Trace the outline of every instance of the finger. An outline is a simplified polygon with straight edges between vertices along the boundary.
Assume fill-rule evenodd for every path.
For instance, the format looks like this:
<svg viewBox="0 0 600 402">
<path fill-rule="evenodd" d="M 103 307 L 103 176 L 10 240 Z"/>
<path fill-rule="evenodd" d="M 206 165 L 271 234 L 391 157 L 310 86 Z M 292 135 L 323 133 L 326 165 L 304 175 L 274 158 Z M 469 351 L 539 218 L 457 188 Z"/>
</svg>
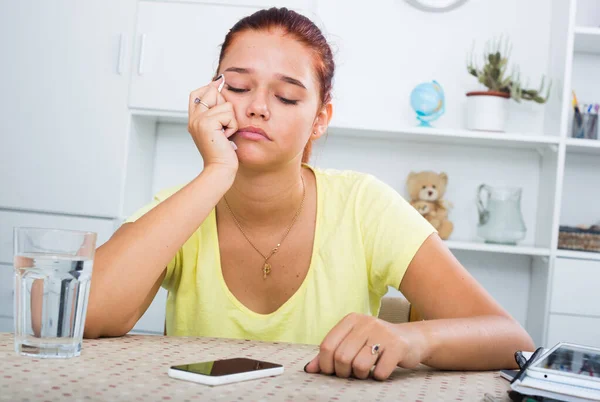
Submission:
<svg viewBox="0 0 600 402">
<path fill-rule="evenodd" d="M 379 357 L 376 364 L 375 369 L 373 373 L 373 377 L 377 380 L 382 381 L 386 380 L 396 368 L 398 363 L 398 359 L 392 350 L 383 350 L 379 352 Z"/>
<path fill-rule="evenodd" d="M 352 371 L 354 376 L 360 379 L 364 379 L 368 378 L 370 371 L 376 363 L 379 356 L 378 354 L 373 355 L 371 345 L 365 344 L 361 349 L 359 353 L 355 358 L 352 364 Z"/>
<path fill-rule="evenodd" d="M 209 88 L 206 86 L 197 89 L 191 92 L 189 97 L 188 108 L 188 116 L 190 116 L 194 113 L 197 108 L 198 104 L 194 103 L 196 98 L 201 99 Z"/>
<path fill-rule="evenodd" d="M 214 79 L 209 85 L 213 86 L 218 90 L 216 91 L 221 92 L 225 84 L 225 77 L 223 73 L 222 73 Z"/>
<path fill-rule="evenodd" d="M 321 372 L 328 374 L 332 374 L 335 372 L 334 355 L 337 348 L 343 340 L 351 331 L 355 326 L 357 319 L 357 315 L 353 313 L 348 315 L 337 324 L 326 336 L 320 346 L 319 359 L 319 364 Z"/>
<path fill-rule="evenodd" d="M 216 105 L 220 105 L 226 103 L 227 101 L 222 94 L 217 92 L 217 100 Z"/>
<path fill-rule="evenodd" d="M 218 123 L 221 127 L 215 127 L 215 129 L 222 130 L 224 129 L 223 133 L 227 139 L 234 134 L 238 129 L 238 125 L 234 115 L 232 112 L 222 112 L 224 113 L 219 113 L 212 116 Z"/>
<path fill-rule="evenodd" d="M 218 93 L 217 90 L 213 85 L 209 85 L 204 93 L 198 98 L 204 103 L 198 103 L 194 105 L 196 106 L 195 110 L 199 110 L 200 112 L 204 112 L 207 110 L 212 108 L 217 105 L 217 97 Z"/>
<path fill-rule="evenodd" d="M 225 102 L 225 103 L 218 105 L 216 105 L 209 110 L 205 112 L 204 116 L 206 117 L 210 117 L 219 114 L 227 112 L 229 112 L 233 113 L 233 105 L 230 103 Z"/>
<path fill-rule="evenodd" d="M 352 374 L 352 369 L 354 361 L 366 344 L 368 336 L 366 329 L 368 327 L 364 326 L 360 328 L 356 327 L 345 337 L 336 350 L 334 354 L 334 362 L 335 372 L 338 377 L 347 378 Z"/>
<path fill-rule="evenodd" d="M 304 367 L 304 371 L 308 373 L 320 373 L 319 358 L 318 354 Z"/>
</svg>

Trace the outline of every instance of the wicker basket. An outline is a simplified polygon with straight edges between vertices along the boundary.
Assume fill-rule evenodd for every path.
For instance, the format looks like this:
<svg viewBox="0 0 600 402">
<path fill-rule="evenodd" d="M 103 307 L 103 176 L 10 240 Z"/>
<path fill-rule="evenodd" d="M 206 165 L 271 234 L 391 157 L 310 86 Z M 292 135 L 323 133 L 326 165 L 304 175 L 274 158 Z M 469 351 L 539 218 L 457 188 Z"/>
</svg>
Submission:
<svg viewBox="0 0 600 402">
<path fill-rule="evenodd" d="M 576 227 L 564 226 L 560 226 L 559 231 L 558 249 L 564 249 L 585 251 L 600 252 L 600 226 L 593 226 L 588 229 L 584 229 Z"/>
</svg>

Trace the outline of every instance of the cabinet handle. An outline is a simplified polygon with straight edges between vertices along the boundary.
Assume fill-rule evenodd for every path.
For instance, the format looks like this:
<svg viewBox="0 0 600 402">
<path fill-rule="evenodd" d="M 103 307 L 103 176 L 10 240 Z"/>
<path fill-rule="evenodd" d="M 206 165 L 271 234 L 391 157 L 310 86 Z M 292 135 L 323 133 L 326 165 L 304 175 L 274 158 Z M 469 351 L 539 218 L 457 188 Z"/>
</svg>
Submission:
<svg viewBox="0 0 600 402">
<path fill-rule="evenodd" d="M 144 66 L 145 46 L 146 38 L 147 34 L 142 34 L 141 37 L 140 46 L 140 50 L 138 68 L 138 75 L 143 75 L 145 72 Z"/>
<path fill-rule="evenodd" d="M 120 35 L 119 50 L 118 61 L 117 72 L 119 75 L 123 75 L 124 69 L 125 58 L 124 56 L 127 44 L 127 38 L 126 34 L 122 33 Z"/>
</svg>

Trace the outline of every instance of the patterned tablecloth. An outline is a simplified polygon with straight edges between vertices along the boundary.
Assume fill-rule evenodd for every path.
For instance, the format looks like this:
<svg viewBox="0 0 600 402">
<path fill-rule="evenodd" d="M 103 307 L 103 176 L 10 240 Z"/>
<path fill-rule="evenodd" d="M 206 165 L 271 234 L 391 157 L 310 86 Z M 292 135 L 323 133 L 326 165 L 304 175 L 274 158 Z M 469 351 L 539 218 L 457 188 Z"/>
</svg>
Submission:
<svg viewBox="0 0 600 402">
<path fill-rule="evenodd" d="M 317 348 L 313 346 L 222 339 L 149 336 L 132 336 L 95 340 L 84 340 L 81 357 L 67 359 L 39 359 L 18 356 L 14 351 L 13 334 L 0 333 L 0 401 L 16 401 L 20 400 L 39 401 L 77 400 L 90 401 L 201 401 L 216 400 L 239 401 L 382 401 L 483 401 L 485 392 L 502 401 L 507 401 L 508 381 L 501 378 L 497 372 L 446 372 L 433 370 L 423 367 L 417 370 L 397 369 L 387 381 L 347 379 L 315 374 L 308 374 L 303 371 L 303 366 L 315 356 Z M 213 387 L 170 378 L 166 372 L 171 365 L 205 361 L 229 357 L 248 357 L 283 364 L 286 372 L 281 376 Z"/>
</svg>

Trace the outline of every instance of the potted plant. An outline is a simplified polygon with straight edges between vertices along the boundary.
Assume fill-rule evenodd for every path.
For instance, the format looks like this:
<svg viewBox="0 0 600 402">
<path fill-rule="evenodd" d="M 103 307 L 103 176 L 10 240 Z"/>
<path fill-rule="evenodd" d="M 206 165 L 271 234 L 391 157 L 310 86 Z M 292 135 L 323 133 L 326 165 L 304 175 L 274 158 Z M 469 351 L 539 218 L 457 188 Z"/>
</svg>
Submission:
<svg viewBox="0 0 600 402">
<path fill-rule="evenodd" d="M 479 83 L 486 87 L 488 91 L 472 91 L 467 93 L 467 129 L 490 131 L 504 131 L 508 113 L 508 103 L 511 98 L 520 103 L 522 99 L 542 104 L 547 101 L 550 93 L 551 83 L 547 87 L 543 76 L 539 89 L 528 89 L 523 87 L 518 69 L 513 67 L 511 74 L 507 74 L 508 64 L 511 48 L 509 41 L 504 42 L 502 38 L 486 42 L 484 49 L 482 68 L 476 63 L 472 51 L 467 64 L 468 73 L 476 77 Z"/>
</svg>

